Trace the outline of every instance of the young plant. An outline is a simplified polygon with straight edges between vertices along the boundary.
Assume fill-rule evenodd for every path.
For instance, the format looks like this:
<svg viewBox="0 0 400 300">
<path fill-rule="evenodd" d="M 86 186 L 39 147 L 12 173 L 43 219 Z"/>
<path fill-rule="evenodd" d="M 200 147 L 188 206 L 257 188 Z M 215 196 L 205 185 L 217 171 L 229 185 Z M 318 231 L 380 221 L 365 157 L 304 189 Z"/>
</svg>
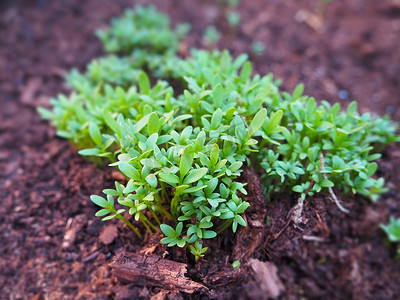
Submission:
<svg viewBox="0 0 400 300">
<path fill-rule="evenodd" d="M 235 28 L 240 24 L 241 18 L 240 13 L 236 11 L 231 11 L 226 14 L 226 19 L 228 23 L 231 28 Z"/>
<path fill-rule="evenodd" d="M 400 257 L 400 218 L 395 219 L 392 215 L 389 220 L 389 224 L 386 225 L 382 224 L 379 226 L 383 229 L 387 236 L 389 242 L 392 243 L 396 243 L 398 244 L 397 249 L 397 256 Z"/>
<path fill-rule="evenodd" d="M 177 56 L 178 46 L 185 30 L 169 28 L 169 19 L 150 6 L 127 11 L 121 18 L 113 20 L 110 30 L 97 32 L 106 50 L 123 56 L 112 55 L 90 62 L 85 73 L 71 72 L 67 79 L 74 91 L 69 97 L 62 95 L 50 101 L 54 109 L 38 109 L 43 118 L 51 120 L 59 136 L 70 139 L 80 151 L 81 155 L 96 157 L 96 162 L 108 163 L 112 167 L 117 167 L 126 177 L 126 183 L 115 183 L 115 189 L 102 190 L 106 197 L 92 196 L 92 201 L 101 208 L 96 214 L 106 220 L 114 218 L 120 219 L 140 237 L 141 233 L 130 221 L 140 222 L 147 232 L 162 232 L 165 236 L 160 242 L 171 246 L 188 247 L 197 261 L 206 251 L 202 240 L 213 238 L 230 226 L 235 233 L 239 225 L 246 226 L 243 214 L 250 204 L 239 197 L 246 192 L 244 184 L 237 181 L 245 164 L 253 164 L 262 178 L 267 199 L 281 192 L 293 191 L 303 198 L 336 188 L 345 193 L 359 193 L 376 201 L 381 193 L 386 191 L 383 178 L 374 177 L 380 152 L 387 144 L 400 140 L 396 134 L 397 126 L 386 117 L 379 118 L 366 114 L 358 115 L 356 103 L 351 103 L 346 112 L 342 112 L 339 104 L 332 105 L 325 101 L 318 104 L 315 99 L 303 95 L 303 86 L 299 85 L 292 93 L 279 91 L 280 81 L 274 80 L 272 75 L 253 74 L 252 66 L 245 53 L 233 59 L 228 51 L 209 51 L 193 49 L 189 58 L 183 59 Z M 209 46 L 217 42 L 215 28 L 208 33 Z M 180 84 L 175 90 L 167 81 L 159 80 L 152 86 L 153 78 L 163 78 Z"/>
<path fill-rule="evenodd" d="M 251 44 L 250 49 L 251 53 L 255 54 L 256 55 L 260 55 L 264 54 L 265 50 L 265 44 L 263 42 L 259 41 L 253 41 Z"/>
<path fill-rule="evenodd" d="M 221 34 L 215 27 L 211 25 L 206 28 L 203 34 L 203 41 L 205 46 L 209 48 L 214 47 L 220 39 L 221 38 Z"/>
<path fill-rule="evenodd" d="M 104 47 L 107 52 L 136 56 L 137 51 L 144 52 L 152 54 L 156 53 L 160 54 L 177 51 L 179 47 L 179 43 L 189 30 L 188 24 L 179 24 L 175 30 L 170 28 L 170 22 L 168 16 L 157 11 L 154 6 L 138 6 L 134 9 L 127 9 L 122 16 L 111 21 L 111 27 L 107 30 L 97 30 L 96 34 L 102 42 Z"/>
</svg>

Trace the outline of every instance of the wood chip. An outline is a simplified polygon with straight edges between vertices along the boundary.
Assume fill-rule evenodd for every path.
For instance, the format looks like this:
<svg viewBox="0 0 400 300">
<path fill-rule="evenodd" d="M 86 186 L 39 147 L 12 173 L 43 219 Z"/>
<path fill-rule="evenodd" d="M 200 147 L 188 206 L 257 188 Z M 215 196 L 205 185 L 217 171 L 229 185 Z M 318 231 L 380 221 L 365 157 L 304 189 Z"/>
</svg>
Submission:
<svg viewBox="0 0 400 300">
<path fill-rule="evenodd" d="M 21 95 L 21 102 L 25 104 L 32 105 L 33 105 L 35 95 L 40 88 L 42 86 L 43 82 L 42 78 L 38 77 L 34 77 L 36 78 L 30 78 L 25 86 Z"/>
<path fill-rule="evenodd" d="M 157 286 L 167 290 L 176 290 L 191 294 L 197 291 L 208 291 L 208 288 L 201 284 L 193 281 L 184 276 L 187 271 L 187 265 L 162 258 L 158 256 L 149 256 L 123 252 L 119 255 L 116 258 L 111 265 L 112 266 L 114 275 L 122 281 L 133 283 L 140 286 Z"/>
<path fill-rule="evenodd" d="M 103 244 L 108 245 L 112 243 L 118 235 L 118 229 L 116 225 L 110 224 L 103 228 L 103 229 L 99 237 L 99 239 Z"/>
<path fill-rule="evenodd" d="M 254 273 L 253 275 L 254 279 L 258 284 L 259 287 L 264 294 L 266 300 L 270 298 L 275 299 L 279 297 L 284 290 L 284 286 L 279 277 L 277 273 L 278 269 L 273 263 L 267 262 L 263 262 L 256 259 L 250 259 L 249 263 Z"/>
<path fill-rule="evenodd" d="M 87 220 L 86 215 L 80 214 L 82 215 L 78 215 L 73 218 L 68 219 L 66 226 L 66 231 L 64 235 L 62 246 L 63 250 L 64 249 L 70 248 L 74 243 L 76 238 L 77 231 L 78 233 L 87 222 Z"/>
</svg>

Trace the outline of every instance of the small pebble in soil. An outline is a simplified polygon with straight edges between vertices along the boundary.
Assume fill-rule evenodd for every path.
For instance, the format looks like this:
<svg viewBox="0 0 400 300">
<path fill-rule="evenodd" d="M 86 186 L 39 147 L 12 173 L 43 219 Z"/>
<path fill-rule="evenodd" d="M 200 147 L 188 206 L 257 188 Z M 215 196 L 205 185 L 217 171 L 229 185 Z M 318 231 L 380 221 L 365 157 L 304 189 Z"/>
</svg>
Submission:
<svg viewBox="0 0 400 300">
<path fill-rule="evenodd" d="M 377 93 L 372 96 L 372 101 L 377 103 L 381 101 L 381 98 L 379 94 Z"/>
<path fill-rule="evenodd" d="M 338 97 L 342 100 L 348 100 L 350 96 L 350 94 L 347 90 L 341 89 L 343 90 L 339 90 L 338 95 Z"/>
<path fill-rule="evenodd" d="M 386 108 L 386 113 L 390 115 L 394 113 L 396 109 L 395 108 L 393 105 L 388 105 Z"/>
</svg>

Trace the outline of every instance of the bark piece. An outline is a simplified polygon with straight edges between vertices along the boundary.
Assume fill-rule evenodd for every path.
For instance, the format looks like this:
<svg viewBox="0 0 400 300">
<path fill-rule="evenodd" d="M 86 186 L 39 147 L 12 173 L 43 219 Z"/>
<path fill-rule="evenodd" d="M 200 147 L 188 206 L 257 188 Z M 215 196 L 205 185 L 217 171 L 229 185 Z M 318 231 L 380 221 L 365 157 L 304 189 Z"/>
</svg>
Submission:
<svg viewBox="0 0 400 300">
<path fill-rule="evenodd" d="M 265 299 L 276 299 L 281 295 L 284 290 L 284 286 L 279 277 L 277 273 L 277 267 L 273 263 L 267 262 L 263 262 L 256 259 L 251 259 L 249 262 L 253 272 L 253 276 L 255 284 L 258 288 L 258 289 L 253 290 L 254 295 L 251 295 L 250 298 L 256 299 L 259 297 L 256 295 L 263 295 Z"/>
<path fill-rule="evenodd" d="M 248 226 L 244 227 L 240 226 L 237 232 L 232 252 L 232 257 L 236 260 L 243 262 L 248 260 L 253 254 L 255 250 L 263 240 L 264 232 L 264 225 L 266 217 L 266 204 L 261 183 L 259 178 L 253 168 L 245 168 L 243 172 L 242 177 L 247 184 L 246 188 L 248 193 L 242 197 L 251 204 L 242 216 L 245 220 Z"/>
<path fill-rule="evenodd" d="M 208 291 L 207 287 L 191 280 L 184 276 L 188 269 L 186 269 L 187 265 L 183 263 L 179 263 L 156 256 L 149 256 L 123 252 L 119 255 L 116 258 L 111 265 L 115 276 L 123 281 L 134 283 L 141 286 L 157 286 L 169 290 L 178 290 L 190 294 L 198 290 Z"/>
</svg>

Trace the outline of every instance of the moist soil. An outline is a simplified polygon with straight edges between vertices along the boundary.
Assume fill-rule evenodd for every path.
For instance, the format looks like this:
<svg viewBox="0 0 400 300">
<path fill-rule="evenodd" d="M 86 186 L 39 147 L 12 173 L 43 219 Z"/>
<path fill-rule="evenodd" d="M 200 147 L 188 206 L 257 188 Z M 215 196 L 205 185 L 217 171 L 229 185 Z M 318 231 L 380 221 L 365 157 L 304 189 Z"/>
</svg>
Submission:
<svg viewBox="0 0 400 300">
<path fill-rule="evenodd" d="M 88 197 L 92 194 L 99 194 L 104 187 L 112 187 L 115 180 L 124 180 L 118 172 L 101 169 L 80 157 L 70 143 L 55 136 L 55 130 L 36 113 L 36 107 L 48 104 L 50 98 L 69 91 L 62 78 L 73 66 L 82 69 L 92 59 L 104 54 L 92 31 L 107 25 L 111 17 L 118 16 L 126 8 L 147 2 L 122 0 L 6 1 L 0 2 L 0 273 L 1 299 L 145 299 L 152 297 L 215 299 L 264 299 L 271 297 L 286 299 L 400 299 L 400 261 L 394 259 L 396 248 L 387 244 L 379 223 L 387 223 L 389 215 L 400 216 L 400 170 L 400 146 L 393 145 L 386 149 L 379 163 L 378 175 L 384 176 L 390 191 L 375 204 L 359 196 L 349 197 L 338 195 L 351 214 L 345 215 L 325 196 L 306 199 L 303 212 L 303 223 L 296 227 L 288 221 L 296 198 L 285 193 L 268 203 L 263 201 L 258 179 L 250 169 L 246 170 L 241 180 L 248 182 L 249 196 L 244 197 L 252 204 L 246 214 L 250 227 L 240 231 L 236 237 L 228 232 L 210 244 L 207 256 L 195 265 L 187 259 L 184 252 L 156 244 L 160 236 L 146 236 L 142 242 L 126 227 L 116 222 L 103 223 L 94 217 L 96 209 Z M 396 121 L 400 121 L 400 2 L 395 0 L 367 0 L 333 1 L 323 8 L 322 1 L 290 0 L 242 0 L 239 7 L 243 19 L 236 30 L 230 29 L 223 16 L 223 9 L 211 1 L 160 1 L 151 2 L 170 15 L 173 23 L 190 22 L 193 30 L 181 48 L 202 47 L 202 32 L 210 24 L 215 24 L 224 35 L 216 47 L 230 49 L 233 53 L 250 52 L 251 41 L 260 40 L 267 46 L 264 54 L 251 56 L 256 71 L 262 74 L 271 72 L 283 81 L 283 88 L 291 91 L 299 82 L 304 82 L 308 95 L 345 105 L 355 98 L 362 112 L 387 113 Z M 141 253 L 148 253 L 188 264 L 188 277 L 209 287 L 209 292 L 190 295 L 180 292 L 166 292 L 159 287 L 143 286 L 120 282 L 110 268 L 111 261 L 123 251 Z M 276 271 L 273 280 L 251 270 L 249 262 L 257 260 Z M 243 266 L 237 270 L 232 269 L 231 264 L 239 257 Z M 260 282 L 269 283 L 275 291 L 268 293 Z"/>
</svg>

